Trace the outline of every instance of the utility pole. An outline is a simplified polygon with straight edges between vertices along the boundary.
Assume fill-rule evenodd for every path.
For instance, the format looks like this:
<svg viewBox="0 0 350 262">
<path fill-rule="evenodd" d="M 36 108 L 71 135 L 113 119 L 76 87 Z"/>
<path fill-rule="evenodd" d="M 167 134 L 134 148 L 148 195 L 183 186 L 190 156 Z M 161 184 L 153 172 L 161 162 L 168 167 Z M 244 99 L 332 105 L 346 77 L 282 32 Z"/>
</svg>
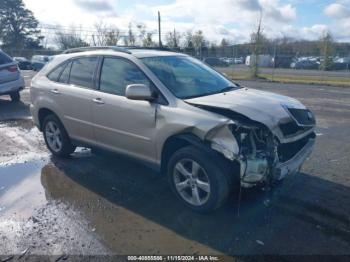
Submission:
<svg viewBox="0 0 350 262">
<path fill-rule="evenodd" d="M 158 26 L 159 40 L 159 45 L 160 49 L 162 47 L 161 34 L 161 18 L 159 10 L 158 13 Z"/>
<path fill-rule="evenodd" d="M 174 29 L 174 47 L 177 48 L 177 40 L 175 27 Z"/>
</svg>

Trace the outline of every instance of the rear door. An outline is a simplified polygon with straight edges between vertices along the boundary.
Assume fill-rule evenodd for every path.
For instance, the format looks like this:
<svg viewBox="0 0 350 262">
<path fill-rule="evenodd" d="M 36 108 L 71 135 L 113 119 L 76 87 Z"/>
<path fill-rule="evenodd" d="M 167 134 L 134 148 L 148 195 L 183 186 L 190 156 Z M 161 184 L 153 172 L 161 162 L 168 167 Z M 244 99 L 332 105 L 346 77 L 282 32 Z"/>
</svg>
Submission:
<svg viewBox="0 0 350 262">
<path fill-rule="evenodd" d="M 143 72 L 133 63 L 127 59 L 115 57 L 105 57 L 101 69 L 99 90 L 93 91 L 93 106 L 92 110 L 93 116 L 95 137 L 98 143 L 104 147 L 150 161 L 155 158 L 155 145 L 154 147 L 156 104 L 145 101 L 139 101 L 131 100 L 125 97 L 125 90 L 127 85 L 134 84 L 144 84 L 152 88 L 153 85 Z"/>
<path fill-rule="evenodd" d="M 4 53 L 0 51 L 0 84 L 3 83 L 4 83 L 17 80 L 20 76 L 20 73 L 18 69 L 17 63 L 15 62 L 8 56 Z"/>
<path fill-rule="evenodd" d="M 60 117 L 70 136 L 75 139 L 86 142 L 93 142 L 93 132 L 91 108 L 92 104 L 92 91 L 94 88 L 94 80 L 99 58 L 97 57 L 81 57 L 73 59 L 65 65 L 63 71 L 59 75 L 58 79 L 50 87 L 50 95 L 57 104 L 58 109 L 60 113 Z M 56 78 L 53 70 L 52 76 L 48 75 L 48 77 Z"/>
</svg>

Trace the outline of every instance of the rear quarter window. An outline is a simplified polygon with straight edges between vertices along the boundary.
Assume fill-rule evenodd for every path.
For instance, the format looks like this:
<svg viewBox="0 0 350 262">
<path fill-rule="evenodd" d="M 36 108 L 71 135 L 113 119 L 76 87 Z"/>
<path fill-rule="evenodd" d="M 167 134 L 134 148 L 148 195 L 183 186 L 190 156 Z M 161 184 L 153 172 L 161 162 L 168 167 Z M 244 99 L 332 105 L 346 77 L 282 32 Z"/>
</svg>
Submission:
<svg viewBox="0 0 350 262">
<path fill-rule="evenodd" d="M 47 75 L 48 79 L 55 82 L 58 82 L 59 76 L 60 78 L 61 73 L 66 66 L 66 62 L 65 64 L 59 66 L 52 71 Z"/>
<path fill-rule="evenodd" d="M 72 62 L 69 62 L 65 67 L 60 76 L 59 77 L 58 82 L 61 83 L 68 83 L 69 79 L 69 76 Z"/>
</svg>

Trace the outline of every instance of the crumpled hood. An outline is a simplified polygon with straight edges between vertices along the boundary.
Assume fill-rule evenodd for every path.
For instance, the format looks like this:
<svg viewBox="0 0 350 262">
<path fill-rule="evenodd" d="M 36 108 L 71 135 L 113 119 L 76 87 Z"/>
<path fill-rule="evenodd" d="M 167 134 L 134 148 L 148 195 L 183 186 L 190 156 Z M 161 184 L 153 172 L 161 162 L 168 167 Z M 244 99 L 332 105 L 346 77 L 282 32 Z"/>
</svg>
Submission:
<svg viewBox="0 0 350 262">
<path fill-rule="evenodd" d="M 253 120 L 261 123 L 273 130 L 281 120 L 291 118 L 284 108 L 284 106 L 291 108 L 306 109 L 305 106 L 295 99 L 273 93 L 258 90 L 254 89 L 242 88 L 233 91 L 207 96 L 189 99 L 185 101 L 191 104 L 196 105 L 212 106 L 212 107 L 228 109 L 245 116 Z"/>
</svg>

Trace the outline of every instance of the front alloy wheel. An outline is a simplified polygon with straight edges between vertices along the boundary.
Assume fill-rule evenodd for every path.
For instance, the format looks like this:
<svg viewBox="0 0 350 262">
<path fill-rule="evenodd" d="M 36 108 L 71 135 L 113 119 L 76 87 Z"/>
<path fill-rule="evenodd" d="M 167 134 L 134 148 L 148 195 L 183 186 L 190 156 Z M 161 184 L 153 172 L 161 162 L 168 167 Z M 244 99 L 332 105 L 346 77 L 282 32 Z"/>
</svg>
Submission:
<svg viewBox="0 0 350 262">
<path fill-rule="evenodd" d="M 228 180 L 225 174 L 227 171 L 223 167 L 221 159 L 207 151 L 198 148 L 194 146 L 187 146 L 176 151 L 171 157 L 168 163 L 167 175 L 171 187 L 176 195 L 185 205 L 194 210 L 200 212 L 209 212 L 218 208 L 223 205 L 230 192 Z"/>
<path fill-rule="evenodd" d="M 200 206 L 204 204 L 208 201 L 210 194 L 210 184 L 208 176 L 202 166 L 195 161 L 190 159 L 183 159 L 178 162 L 175 166 L 174 172 L 173 176 L 176 189 L 179 195 L 187 202 L 192 205 L 196 206 Z"/>
</svg>

